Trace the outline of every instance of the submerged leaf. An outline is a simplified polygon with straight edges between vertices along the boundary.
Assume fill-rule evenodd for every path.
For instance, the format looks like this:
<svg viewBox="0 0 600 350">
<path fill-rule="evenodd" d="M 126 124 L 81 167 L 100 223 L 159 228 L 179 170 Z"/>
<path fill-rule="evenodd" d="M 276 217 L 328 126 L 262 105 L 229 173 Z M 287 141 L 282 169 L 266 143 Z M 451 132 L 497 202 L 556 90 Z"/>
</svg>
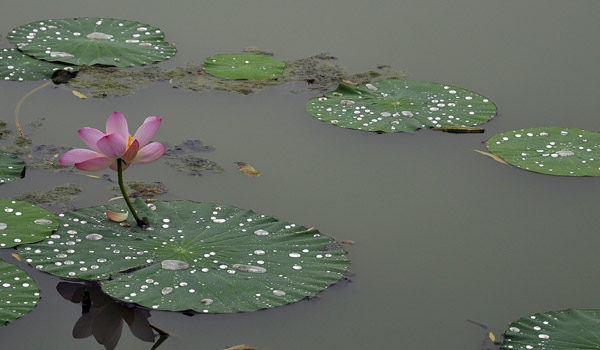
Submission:
<svg viewBox="0 0 600 350">
<path fill-rule="evenodd" d="M 0 184 L 16 180 L 16 179 L 24 177 L 25 171 L 25 164 L 18 156 L 8 153 L 0 152 Z"/>
<path fill-rule="evenodd" d="M 176 53 L 175 47 L 164 41 L 164 35 L 161 30 L 149 25 L 125 20 L 105 18 L 67 18 L 63 19 L 52 19 L 33 22 L 19 27 L 12 30 L 7 37 L 10 42 L 18 46 L 22 52 L 41 60 L 62 62 L 80 66 L 85 65 L 104 65 L 124 67 L 148 64 L 168 59 Z"/>
<path fill-rule="evenodd" d="M 39 299 L 39 290 L 35 282 L 25 271 L 18 267 L 8 263 L 0 259 L 0 326 L 13 321 L 31 311 L 35 306 Z"/>
<path fill-rule="evenodd" d="M 175 311 L 188 310 L 211 313 L 250 311 L 284 305 L 314 295 L 342 278 L 349 264 L 346 251 L 332 247 L 335 241 L 316 230 L 277 220 L 271 217 L 225 205 L 184 201 L 155 201 L 147 204 L 139 198 L 134 203 L 141 217 L 148 217 L 151 227 L 146 230 L 141 230 L 130 216 L 124 223 L 130 223 L 130 228 L 104 219 L 106 209 L 116 212 L 127 210 L 124 204 L 90 207 L 66 213 L 62 216 L 57 238 L 23 247 L 18 251 L 28 263 L 40 270 L 63 277 L 96 280 L 102 280 L 102 289 L 114 298 L 154 309 Z"/>
<path fill-rule="evenodd" d="M 306 103 L 306 108 L 309 113 L 318 119 L 340 127 L 367 131 L 384 132 L 393 132 L 412 131 L 423 128 L 458 127 L 464 128 L 484 123 L 496 116 L 497 108 L 490 100 L 479 94 L 459 87 L 429 82 L 390 79 L 354 86 L 346 84 L 340 84 L 336 90 L 327 93 L 323 96 L 311 99 Z"/>
<path fill-rule="evenodd" d="M 229 79 L 245 79 L 254 80 L 269 79 L 277 77 L 281 75 L 286 64 L 267 55 L 247 54 L 222 54 L 206 58 L 204 67 L 205 71 L 210 74 L 217 77 Z"/>
<path fill-rule="evenodd" d="M 239 170 L 248 176 L 256 178 L 260 176 L 260 172 L 253 167 L 249 164 L 244 162 L 236 162 L 236 166 L 237 165 Z"/>
</svg>

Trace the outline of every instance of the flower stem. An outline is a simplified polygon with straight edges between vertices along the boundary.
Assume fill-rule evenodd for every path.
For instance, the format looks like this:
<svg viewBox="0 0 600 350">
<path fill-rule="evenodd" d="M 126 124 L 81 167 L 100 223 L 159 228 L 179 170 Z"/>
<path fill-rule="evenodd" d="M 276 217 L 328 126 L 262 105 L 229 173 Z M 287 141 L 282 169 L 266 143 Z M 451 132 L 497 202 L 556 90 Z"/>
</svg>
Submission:
<svg viewBox="0 0 600 350">
<path fill-rule="evenodd" d="M 123 180 L 123 165 L 122 167 L 123 160 L 120 158 L 117 159 L 118 180 L 119 186 L 124 199 L 129 209 L 134 217 L 136 221 L 138 226 L 142 227 L 148 224 L 142 220 L 133 206 L 126 192 Z"/>
</svg>

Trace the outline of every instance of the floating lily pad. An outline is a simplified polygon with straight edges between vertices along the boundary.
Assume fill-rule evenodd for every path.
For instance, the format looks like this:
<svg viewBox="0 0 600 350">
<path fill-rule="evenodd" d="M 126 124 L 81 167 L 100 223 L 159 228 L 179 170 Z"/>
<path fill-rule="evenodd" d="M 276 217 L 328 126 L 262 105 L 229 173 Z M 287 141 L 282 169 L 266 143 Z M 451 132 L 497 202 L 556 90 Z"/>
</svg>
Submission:
<svg viewBox="0 0 600 350">
<path fill-rule="evenodd" d="M 598 335 L 600 331 L 600 310 L 587 310 L 569 309 L 560 311 L 553 311 L 545 313 L 539 313 L 528 317 L 524 317 L 510 324 L 509 328 L 505 333 L 505 339 L 501 350 L 534 349 L 559 350 L 586 349 L 600 349 L 600 339 Z"/>
<path fill-rule="evenodd" d="M 190 309 L 201 312 L 216 313 L 250 311 L 287 304 L 315 294 L 342 278 L 349 264 L 346 251 L 332 246 L 335 241 L 313 229 L 277 220 L 272 217 L 230 206 L 186 201 L 156 201 L 146 204 L 139 198 L 134 201 L 140 215 L 148 217 L 152 226 L 147 231 L 138 228 L 131 216 L 123 223 L 112 222 L 106 218 L 105 210 L 125 212 L 124 204 L 91 207 L 61 214 L 60 229 L 47 240 L 20 248 L 20 254 L 28 263 L 43 271 L 63 277 L 96 280 L 103 280 L 102 287 L 106 293 L 118 299 L 155 309 L 177 311 Z"/>
<path fill-rule="evenodd" d="M 0 79 L 18 81 L 26 81 L 45 80 L 50 79 L 55 71 L 67 68 L 69 65 L 44 61 L 36 59 L 30 56 L 26 55 L 15 49 L 9 48 L 0 49 Z"/>
<path fill-rule="evenodd" d="M 164 35 L 161 30 L 146 24 L 124 20 L 95 18 L 71 18 L 67 19 L 53 19 L 33 22 L 14 29 L 8 35 L 8 40 L 26 54 L 42 60 L 62 62 L 77 65 L 107 65 L 123 67 L 143 65 L 168 59 L 176 53 L 175 47 L 164 41 Z"/>
<path fill-rule="evenodd" d="M 548 127 L 513 130 L 492 136 L 485 144 L 491 152 L 500 157 L 510 164 L 522 169 L 543 174 L 571 176 L 600 176 L 600 133 L 572 128 Z"/>
<path fill-rule="evenodd" d="M 16 179 L 24 177 L 25 173 L 25 164 L 18 156 L 11 154 L 0 152 L 0 184 L 16 180 Z"/>
<path fill-rule="evenodd" d="M 368 84 L 361 84 L 354 86 L 343 83 L 335 90 L 327 93 L 324 96 L 310 99 L 306 106 L 307 111 L 318 119 L 340 127 L 360 130 L 380 132 L 399 132 L 412 131 L 423 128 L 429 128 L 459 126 L 474 126 L 488 121 L 497 114 L 497 108 L 489 99 L 474 92 L 453 86 L 427 82 L 390 79 L 392 80 L 381 80 Z"/>
<path fill-rule="evenodd" d="M 254 80 L 269 79 L 277 77 L 281 75 L 284 69 L 285 63 L 266 55 L 244 54 L 223 54 L 210 57 L 205 60 L 204 70 L 208 73 L 217 77 L 229 79 L 243 79 Z"/>
<path fill-rule="evenodd" d="M 26 202 L 6 199 L 0 199 L 0 248 L 6 248 L 16 246 L 22 244 L 38 242 L 47 238 L 52 232 L 58 228 L 58 219 L 51 213 L 45 209 L 36 206 Z"/>
<path fill-rule="evenodd" d="M 35 306 L 39 298 L 39 290 L 35 282 L 25 271 L 18 267 L 8 263 L 0 259 L 0 326 L 13 321 L 22 316 L 30 312 Z"/>
</svg>

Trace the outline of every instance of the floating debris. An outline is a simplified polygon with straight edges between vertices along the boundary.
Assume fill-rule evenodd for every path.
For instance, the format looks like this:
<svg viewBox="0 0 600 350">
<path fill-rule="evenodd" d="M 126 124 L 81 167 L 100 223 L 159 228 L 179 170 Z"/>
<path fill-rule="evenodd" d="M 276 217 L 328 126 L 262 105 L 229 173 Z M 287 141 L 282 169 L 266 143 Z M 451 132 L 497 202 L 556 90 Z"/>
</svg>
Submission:
<svg viewBox="0 0 600 350">
<path fill-rule="evenodd" d="M 128 217 L 128 212 L 115 212 L 108 210 L 106 210 L 106 214 L 109 220 L 116 222 L 121 222 L 125 221 Z"/>
<path fill-rule="evenodd" d="M 80 92 L 75 90 L 72 90 L 72 94 L 81 99 L 87 99 L 87 96 Z"/>
<path fill-rule="evenodd" d="M 253 167 L 249 164 L 244 162 L 235 162 L 236 166 L 237 165 L 239 170 L 245 174 L 251 177 L 256 178 L 260 176 L 260 172 Z"/>
</svg>

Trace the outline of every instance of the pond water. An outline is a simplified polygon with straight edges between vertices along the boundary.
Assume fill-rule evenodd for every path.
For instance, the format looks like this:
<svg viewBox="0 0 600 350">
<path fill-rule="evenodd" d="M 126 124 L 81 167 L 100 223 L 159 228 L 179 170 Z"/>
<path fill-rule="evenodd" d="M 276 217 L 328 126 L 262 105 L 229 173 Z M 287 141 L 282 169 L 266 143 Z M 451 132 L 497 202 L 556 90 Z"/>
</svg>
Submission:
<svg viewBox="0 0 600 350">
<path fill-rule="evenodd" d="M 335 62 L 350 72 L 365 72 L 383 63 L 407 71 L 412 79 L 452 84 L 482 93 L 497 104 L 500 115 L 485 125 L 486 134 L 455 135 L 429 131 L 382 135 L 342 129 L 320 122 L 305 112 L 305 101 L 319 94 L 302 83 L 290 83 L 245 96 L 221 91 L 192 92 L 157 83 L 126 97 L 79 100 L 66 87 L 46 88 L 30 97 L 21 109 L 22 124 L 41 119 L 43 126 L 25 130 L 35 144 L 83 147 L 75 131 L 84 126 L 103 128 L 106 117 L 114 110 L 122 111 L 134 126 L 151 114 L 163 117 L 163 125 L 154 139 L 174 144 L 196 138 L 216 148 L 213 152 L 198 154 L 224 166 L 224 173 L 191 177 L 168 166 L 164 161 L 126 170 L 126 180 L 161 181 L 169 190 L 159 199 L 184 199 L 231 204 L 311 227 L 337 239 L 355 241 L 347 248 L 351 261 L 349 281 L 341 281 L 314 298 L 278 308 L 249 313 L 189 316 L 170 312 L 151 312 L 151 323 L 173 334 L 158 349 L 218 349 L 246 343 L 262 349 L 480 349 L 486 331 L 466 320 L 478 321 L 500 336 L 511 321 L 532 313 L 569 308 L 600 308 L 600 285 L 595 284 L 600 240 L 596 222 L 600 185 L 597 179 L 554 177 L 530 173 L 492 161 L 472 150 L 485 150 L 484 141 L 496 133 L 524 127 L 561 126 L 600 131 L 598 115 L 600 48 L 597 44 L 599 1 L 477 1 L 473 0 L 345 1 L 236 0 L 204 1 L 63 1 L 3 0 L 0 25 L 3 47 L 11 47 L 4 37 L 12 28 L 39 19 L 92 16 L 136 20 L 158 26 L 178 48 L 177 56 L 159 65 L 173 69 L 218 53 L 233 53 L 251 45 L 275 54 L 275 59 L 292 60 L 326 52 L 340 58 Z M 56 289 L 59 279 L 20 264 L 34 277 L 41 289 L 41 301 L 30 314 L 0 329 L 0 347 L 28 349 L 103 349 L 92 338 L 74 339 L 71 333 L 82 307 L 63 299 Z M 80 184 L 82 191 L 68 206 L 76 207 L 105 204 L 113 194 L 111 183 L 68 172 L 54 173 L 30 168 L 25 179 L 0 186 L 0 197 L 7 198 L 70 183 Z M 40 82 L 0 82 L 1 118 L 14 130 L 12 111 L 18 100 Z M 137 340 L 125 326 L 117 349 L 149 349 L 152 344 Z M 257 180 L 238 172 L 235 161 L 248 162 L 262 173 Z M 2 250 L 0 256 L 13 263 L 12 250 Z"/>
</svg>

